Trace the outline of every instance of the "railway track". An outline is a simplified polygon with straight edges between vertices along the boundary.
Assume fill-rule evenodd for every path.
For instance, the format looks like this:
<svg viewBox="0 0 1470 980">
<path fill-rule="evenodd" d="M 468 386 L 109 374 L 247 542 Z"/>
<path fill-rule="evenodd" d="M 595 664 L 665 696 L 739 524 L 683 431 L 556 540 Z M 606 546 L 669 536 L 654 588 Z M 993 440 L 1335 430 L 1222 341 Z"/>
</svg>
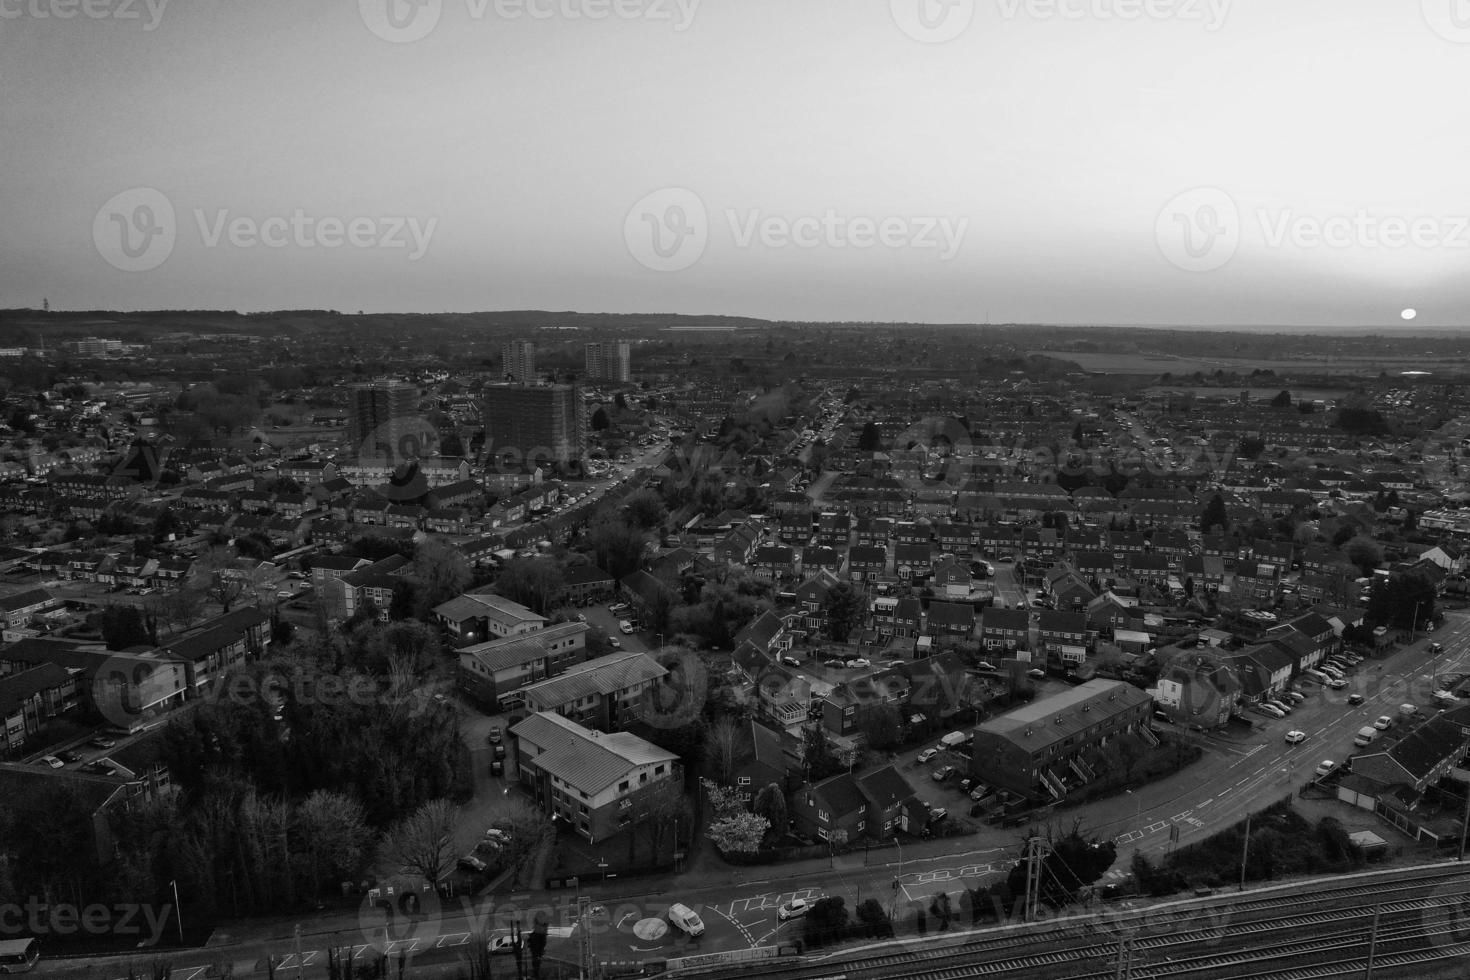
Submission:
<svg viewBox="0 0 1470 980">
<path fill-rule="evenodd" d="M 1001 975 L 1111 978 L 1121 937 L 1132 932 L 1135 957 L 1166 957 L 1166 963 L 1135 966 L 1135 976 L 1202 976 L 1246 963 L 1259 964 L 1240 978 L 1264 976 L 1260 968 L 1271 962 L 1294 969 L 1324 970 L 1322 956 L 1357 950 L 1358 956 L 1340 961 L 1345 971 L 1352 962 L 1360 974 L 1367 954 L 1367 922 L 1377 907 L 1380 917 L 1378 957 L 1387 968 L 1403 957 L 1422 957 L 1417 962 L 1443 961 L 1459 946 L 1453 911 L 1470 893 L 1470 870 L 1460 864 L 1374 874 L 1302 894 L 1281 894 L 1234 901 L 1216 898 L 1179 907 L 1108 911 L 1106 917 L 1076 916 L 1050 923 L 1004 926 L 956 943 L 915 949 L 911 939 L 901 951 L 848 958 L 839 954 L 795 965 L 747 966 L 738 975 L 773 980 L 821 977 L 855 980 L 945 980 Z M 1286 929 L 1311 938 L 1262 943 L 1251 949 L 1213 952 L 1189 958 L 1182 954 L 1189 949 L 1252 938 L 1264 941 Z M 1401 922 L 1437 908 L 1446 910 L 1438 930 Z M 1397 946 L 1440 942 L 1428 950 Z M 1106 964 L 1106 972 L 1086 973 L 1100 964 Z M 1202 915 L 1214 920 L 1201 927 L 1198 921 Z M 1301 976 L 1334 976 L 1316 972 Z"/>
</svg>

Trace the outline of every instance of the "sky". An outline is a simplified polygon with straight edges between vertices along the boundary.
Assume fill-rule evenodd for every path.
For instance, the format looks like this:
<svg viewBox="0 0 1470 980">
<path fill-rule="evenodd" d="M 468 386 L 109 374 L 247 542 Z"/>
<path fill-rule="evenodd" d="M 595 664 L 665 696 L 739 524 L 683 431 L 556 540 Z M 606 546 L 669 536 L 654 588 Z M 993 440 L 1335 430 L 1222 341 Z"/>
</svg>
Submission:
<svg viewBox="0 0 1470 980">
<path fill-rule="evenodd" d="M 0 308 L 109 309 L 320 309 L 427 312 L 526 309 L 743 315 L 798 320 L 1376 326 L 1452 328 L 1470 325 L 1470 132 L 1461 103 L 1470 86 L 1470 5 L 1461 0 L 550 0 L 0 0 Z"/>
</svg>

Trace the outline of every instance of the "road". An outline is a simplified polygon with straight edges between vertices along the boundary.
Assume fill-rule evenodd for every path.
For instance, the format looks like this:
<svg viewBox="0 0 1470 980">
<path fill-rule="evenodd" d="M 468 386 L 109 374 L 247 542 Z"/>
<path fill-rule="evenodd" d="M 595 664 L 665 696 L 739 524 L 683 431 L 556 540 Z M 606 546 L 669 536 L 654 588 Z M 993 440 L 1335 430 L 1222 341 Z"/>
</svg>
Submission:
<svg viewBox="0 0 1470 980">
<path fill-rule="evenodd" d="M 607 914 L 591 928 L 593 950 L 601 957 L 626 960 L 770 945 L 800 928 L 777 920 L 775 909 L 792 899 L 842 895 L 850 908 L 871 897 L 890 907 L 989 883 L 1015 864 L 1021 832 L 986 826 L 976 834 L 785 865 L 704 874 L 650 886 L 634 881 L 583 885 Z M 1204 749 L 1203 758 L 1176 775 L 1128 793 L 1056 813 L 1061 822 L 1080 821 L 1085 832 L 1114 840 L 1120 857 L 1103 882 L 1122 878 L 1134 850 L 1156 858 L 1169 848 L 1199 840 L 1299 789 L 1321 758 L 1346 759 L 1355 730 L 1430 687 L 1414 680 L 1434 670 L 1453 670 L 1470 660 L 1470 617 L 1452 612 L 1435 636 L 1447 651 L 1430 662 L 1425 639 L 1380 665 L 1365 661 L 1349 688 L 1336 692 L 1319 688 L 1285 720 L 1257 716 L 1258 729 L 1244 740 L 1184 733 Z M 496 896 L 496 905 L 471 904 L 438 910 L 432 931 L 411 930 L 391 945 L 454 958 L 451 947 L 463 944 L 477 925 L 496 924 L 486 916 L 504 910 L 527 916 L 533 895 Z M 280 935 L 212 952 L 180 953 L 176 977 L 192 980 L 187 970 L 227 955 L 243 964 L 237 976 L 257 967 L 267 952 L 288 952 L 290 941 Z M 674 900 L 690 905 L 704 917 L 708 931 L 696 941 L 669 930 L 657 937 L 646 934 Z M 320 926 L 339 930 L 335 944 L 364 944 L 362 923 L 350 918 Z M 568 895 L 562 893 L 547 910 L 554 922 L 574 931 Z M 910 752 L 900 756 L 897 765 L 918 786 L 934 764 L 919 765 Z M 1286 745 L 1283 734 L 1295 728 L 1309 733 L 1303 745 Z M 574 947 L 575 931 L 553 939 L 552 951 Z M 1346 696 L 1356 690 L 1366 697 L 1363 705 L 1347 705 Z M 76 973 L 43 961 L 43 972 Z M 101 971 L 86 975 L 113 980 L 123 974 Z M 325 959 L 306 962 L 308 976 Z M 381 927 L 369 927 L 370 939 L 381 937 Z M 1170 827 L 1178 827 L 1178 843 L 1171 842 Z"/>
<path fill-rule="evenodd" d="M 998 605 L 1004 608 L 1015 608 L 1026 605 L 1026 591 L 1015 575 L 1015 562 L 992 561 L 994 590 Z"/>
</svg>

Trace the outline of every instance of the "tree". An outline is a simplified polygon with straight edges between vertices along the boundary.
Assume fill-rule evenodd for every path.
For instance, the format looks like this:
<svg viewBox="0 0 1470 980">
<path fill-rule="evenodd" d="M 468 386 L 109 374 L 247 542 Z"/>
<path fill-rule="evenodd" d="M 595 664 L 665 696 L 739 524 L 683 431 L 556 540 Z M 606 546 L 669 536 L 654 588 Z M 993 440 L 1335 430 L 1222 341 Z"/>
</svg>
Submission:
<svg viewBox="0 0 1470 980">
<path fill-rule="evenodd" d="M 600 407 L 594 411 L 589 424 L 594 431 L 607 431 L 610 427 L 610 420 L 606 410 Z"/>
<path fill-rule="evenodd" d="M 616 517 L 608 515 L 595 520 L 586 533 L 586 542 L 597 565 L 619 580 L 637 570 L 644 555 L 647 539 L 643 531 Z"/>
<path fill-rule="evenodd" d="M 1033 845 L 1044 849 L 1038 894 L 1041 901 L 1054 908 L 1060 908 L 1075 900 L 1080 889 L 1097 881 L 1116 861 L 1116 847 L 1113 842 L 1083 837 L 1078 826 L 1074 825 L 1073 829 L 1063 837 L 1033 844 L 1030 837 L 1023 846 L 1021 859 L 1008 874 L 1007 884 L 1012 894 L 1024 894 L 1026 890 L 1027 864 Z"/>
<path fill-rule="evenodd" d="M 1283 390 L 1273 397 L 1269 404 L 1273 408 L 1290 408 L 1293 402 L 1291 395 L 1288 390 Z"/>
<path fill-rule="evenodd" d="M 1343 548 L 1345 556 L 1359 571 L 1364 576 L 1370 576 L 1382 561 L 1383 557 L 1382 549 L 1373 538 L 1362 535 L 1358 535 L 1349 540 Z"/>
<path fill-rule="evenodd" d="M 805 728 L 803 761 L 806 769 L 807 782 L 815 783 L 839 772 L 842 767 L 838 761 L 822 726 L 816 723 L 810 723 Z"/>
<path fill-rule="evenodd" d="M 845 906 L 845 899 L 841 896 L 826 896 L 813 903 L 805 918 L 804 929 L 804 937 L 809 945 L 818 946 L 841 939 L 846 935 L 849 925 L 849 914 Z"/>
<path fill-rule="evenodd" d="M 540 558 L 516 558 L 507 563 L 495 579 L 495 589 L 500 595 L 522 604 L 543 615 L 549 612 L 565 589 L 565 578 L 559 565 L 550 559 Z"/>
<path fill-rule="evenodd" d="M 748 726 L 729 716 L 723 716 L 709 726 L 706 741 L 706 759 L 712 767 L 712 773 L 719 783 L 729 785 L 733 780 L 735 771 L 753 751 Z"/>
<path fill-rule="evenodd" d="M 437 799 L 425 803 L 412 813 L 390 826 L 383 839 L 381 846 L 384 861 L 394 867 L 404 867 L 436 884 L 453 869 L 457 858 L 454 839 L 457 807 L 447 799 Z"/>
<path fill-rule="evenodd" d="M 292 851 L 298 856 L 301 876 L 309 894 L 316 894 L 329 884 L 355 874 L 360 867 L 364 851 L 372 836 L 360 803 L 354 798 L 345 794 L 317 789 L 297 805 L 292 822 Z"/>
<path fill-rule="evenodd" d="M 423 585 L 422 602 L 416 614 L 425 619 L 432 608 L 461 594 L 470 585 L 472 574 L 468 561 L 461 552 L 440 541 L 430 539 L 419 544 L 415 549 L 410 575 Z"/>
<path fill-rule="evenodd" d="M 624 511 L 629 521 L 635 526 L 642 529 L 650 529 L 662 524 L 668 514 L 667 509 L 658 495 L 648 490 L 641 490 L 627 497 L 623 505 Z"/>
<path fill-rule="evenodd" d="M 880 429 L 874 421 L 867 421 L 863 426 L 857 442 L 857 451 L 870 452 L 881 450 L 882 440 Z"/>
<path fill-rule="evenodd" d="M 857 730 L 864 734 L 868 745 L 875 750 L 888 750 L 897 745 L 900 738 L 902 723 L 902 716 L 897 706 L 885 703 L 860 704 L 856 710 L 854 723 Z"/>
<path fill-rule="evenodd" d="M 702 779 L 701 784 L 705 793 L 705 798 L 713 813 L 717 818 L 745 811 L 745 806 L 739 790 L 733 788 L 722 786 L 708 779 Z"/>
<path fill-rule="evenodd" d="M 1208 534 L 1224 534 L 1228 529 L 1228 518 L 1226 508 L 1222 496 L 1217 493 L 1211 499 L 1207 505 L 1201 517 L 1200 524 L 1201 531 Z"/>
<path fill-rule="evenodd" d="M 789 826 L 789 814 L 784 792 L 777 783 L 772 782 L 762 789 L 754 798 L 754 812 L 766 819 L 769 825 L 768 836 L 778 837 L 786 832 Z"/>
<path fill-rule="evenodd" d="M 852 629 L 858 622 L 861 615 L 861 597 L 849 582 L 843 581 L 829 589 L 823 603 L 828 633 L 833 640 L 840 643 L 846 641 Z"/>
<path fill-rule="evenodd" d="M 195 563 L 195 572 L 207 597 L 220 605 L 225 613 L 229 612 L 233 604 L 244 595 L 246 584 L 235 564 L 229 548 L 221 545 L 209 548 Z"/>
<path fill-rule="evenodd" d="M 142 614 L 137 607 L 132 606 L 108 604 L 98 615 L 98 628 L 109 650 L 123 650 L 130 647 L 148 645 L 150 637 Z"/>
<path fill-rule="evenodd" d="M 1369 598 L 1366 619 L 1373 623 L 1405 629 L 1417 630 L 1434 618 L 1437 589 L 1432 579 L 1422 571 L 1396 571 L 1385 580 L 1376 583 Z"/>
</svg>

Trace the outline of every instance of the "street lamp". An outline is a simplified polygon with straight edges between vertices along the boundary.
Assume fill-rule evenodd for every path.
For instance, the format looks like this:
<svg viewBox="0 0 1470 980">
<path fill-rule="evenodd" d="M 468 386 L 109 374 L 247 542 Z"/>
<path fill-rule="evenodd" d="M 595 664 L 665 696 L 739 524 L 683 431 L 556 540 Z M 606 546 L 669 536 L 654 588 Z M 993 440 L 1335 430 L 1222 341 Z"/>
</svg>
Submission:
<svg viewBox="0 0 1470 980">
<path fill-rule="evenodd" d="M 1135 798 L 1136 802 L 1135 819 L 1135 824 L 1141 820 L 1141 808 L 1142 802 L 1141 797 L 1134 790 L 1126 789 L 1125 794 Z"/>
</svg>

